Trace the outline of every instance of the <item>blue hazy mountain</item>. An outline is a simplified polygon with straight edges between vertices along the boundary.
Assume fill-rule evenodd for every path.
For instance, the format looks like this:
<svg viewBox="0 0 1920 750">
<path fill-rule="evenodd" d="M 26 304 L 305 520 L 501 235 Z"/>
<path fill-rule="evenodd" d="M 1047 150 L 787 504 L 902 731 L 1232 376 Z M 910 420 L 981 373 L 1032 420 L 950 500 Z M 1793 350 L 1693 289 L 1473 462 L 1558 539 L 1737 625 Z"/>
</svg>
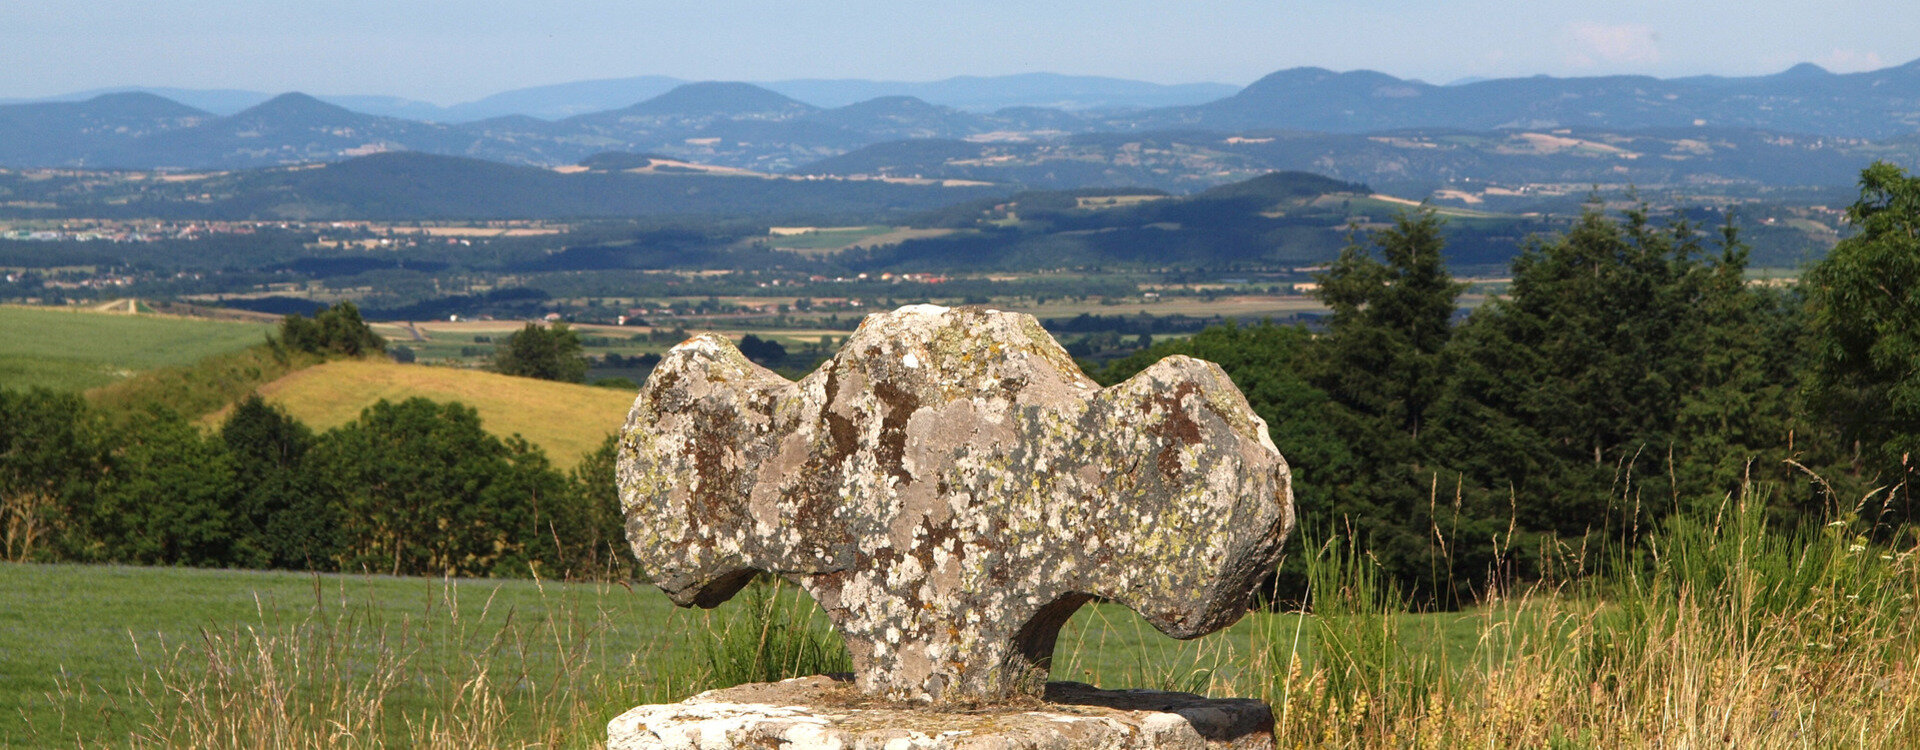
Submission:
<svg viewBox="0 0 1920 750">
<path fill-rule="evenodd" d="M 1446 162 L 1462 176 L 1482 178 L 1480 168 L 1520 175 L 1518 164 L 1566 163 L 1582 181 L 1592 155 L 1643 150 L 1626 142 L 1642 136 L 1661 160 L 1618 165 L 1650 179 L 1665 179 L 1660 167 L 1718 170 L 1701 178 L 1753 179 L 1769 166 L 1743 157 L 1776 140 L 1794 154 L 1767 183 L 1848 171 L 1799 152 L 1825 148 L 1849 161 L 1869 158 L 1874 145 L 1920 131 L 1920 61 L 1876 71 L 1838 75 L 1806 63 L 1769 76 L 1658 78 L 1638 76 L 1508 78 L 1437 86 L 1375 72 L 1297 68 L 1275 72 L 1236 92 L 1204 103 L 1144 109 L 1068 109 L 1096 99 L 1055 99 L 1056 106 L 1009 106 L 978 112 L 965 103 L 1058 94 L 1072 87 L 1105 103 L 1150 83 L 1039 74 L 904 84 L 865 81 L 711 82 L 684 83 L 667 77 L 618 79 L 521 90 L 450 108 L 389 97 L 268 96 L 234 112 L 248 92 L 200 92 L 191 103 L 139 91 L 104 94 L 83 100 L 0 105 L 0 166 L 238 168 L 339 160 L 382 151 L 415 151 L 537 166 L 568 165 L 602 152 L 651 153 L 672 159 L 767 172 L 812 168 L 844 174 L 858 163 L 973 179 L 1006 172 L 991 163 L 948 165 L 927 160 L 981 143 L 1012 143 L 1006 165 L 1029 164 L 1031 175 L 1007 178 L 1027 184 L 1108 184 L 1154 163 L 1150 184 L 1177 191 L 1202 188 L 1240 170 L 1301 167 L 1280 151 L 1303 147 L 1300 133 L 1375 137 L 1312 140 L 1328 164 L 1354 163 L 1337 177 L 1377 181 L 1370 164 Z M 1123 150 L 1136 134 L 1171 134 L 1180 145 L 1226 155 L 1201 159 Z M 555 119 L 505 110 L 535 108 L 548 115 L 591 97 L 618 104 Z M 1391 135 L 1412 130 L 1433 154 L 1398 147 Z M 1470 147 L 1434 135 L 1448 130 L 1477 135 Z M 1082 162 L 1046 156 L 1088 150 Z M 1519 131 L 1538 135 L 1533 141 L 1503 141 Z M 1566 151 L 1552 141 L 1589 143 Z M 911 141 L 942 140 L 919 150 Z"/>
<path fill-rule="evenodd" d="M 1860 73 L 1838 74 L 1804 63 L 1777 74 L 1751 77 L 1702 76 L 1670 79 L 1636 76 L 1506 78 L 1441 87 L 1371 71 L 1336 72 L 1319 68 L 1294 68 L 1270 74 L 1230 97 L 1197 106 L 1158 110 L 1134 120 L 1133 127 L 1199 127 L 1213 130 L 1282 129 L 1328 132 L 1369 132 L 1408 128 L 1450 127 L 1471 130 L 1574 127 L 1626 129 L 1686 127 L 1733 127 L 1827 136 L 1882 138 L 1920 130 L 1920 59 L 1905 65 Z"/>
<path fill-rule="evenodd" d="M 875 81 L 854 79 L 797 79 L 761 84 L 767 88 L 822 107 L 838 107 L 882 97 L 912 97 L 938 105 L 976 112 L 990 112 L 1011 107 L 1040 107 L 1072 111 L 1096 109 L 1140 109 L 1200 104 L 1234 94 L 1240 87 L 1217 83 L 1163 84 L 1096 76 L 1070 76 L 1048 72 L 998 76 L 961 76 L 930 82 Z"/>
</svg>

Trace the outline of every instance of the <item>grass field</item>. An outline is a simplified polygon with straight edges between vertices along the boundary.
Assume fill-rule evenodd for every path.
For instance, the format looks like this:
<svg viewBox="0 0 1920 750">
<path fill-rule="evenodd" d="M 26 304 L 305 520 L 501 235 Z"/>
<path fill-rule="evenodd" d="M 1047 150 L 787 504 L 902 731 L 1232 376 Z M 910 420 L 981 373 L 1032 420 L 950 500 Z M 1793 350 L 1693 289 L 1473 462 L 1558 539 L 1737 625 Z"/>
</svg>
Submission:
<svg viewBox="0 0 1920 750">
<path fill-rule="evenodd" d="M 0 718 L 0 746 L 74 745 L 116 740 L 142 728 L 134 715 L 102 710 L 104 697 L 160 688 L 176 658 L 192 659 L 211 643 L 252 634 L 285 634 L 316 628 L 361 639 L 344 647 L 372 652 L 397 649 L 410 659 L 404 671 L 416 681 L 433 681 L 461 673 L 469 657 L 498 647 L 502 633 L 525 640 L 512 646 L 513 667 L 544 675 L 577 658 L 582 672 L 606 676 L 608 689 L 587 698 L 589 717 L 600 725 L 622 710 L 649 700 L 676 700 L 702 686 L 699 663 L 668 663 L 673 653 L 699 661 L 719 626 L 754 604 L 747 594 L 711 612 L 675 608 L 654 587 L 517 581 L 451 580 L 242 571 L 0 563 Z M 1183 643 L 1160 635 L 1123 607 L 1097 606 L 1084 608 L 1061 634 L 1058 677 L 1114 686 L 1194 687 L 1190 676 L 1231 654 L 1245 654 L 1227 643 L 1254 641 L 1258 619 L 1200 641 Z M 783 585 L 780 606 L 821 628 L 825 618 L 811 602 Z M 392 710 L 413 713 L 434 706 L 434 686 L 413 685 L 417 695 L 397 695 Z M 359 679 L 371 679 L 380 669 L 369 662 Z M 1269 617 L 1285 627 L 1299 618 L 1285 615 Z M 565 631 L 579 642 L 555 641 L 554 632 Z"/>
<path fill-rule="evenodd" d="M 757 240 L 770 246 L 805 256 L 826 255 L 856 246 L 875 247 L 894 245 L 910 240 L 946 236 L 956 232 L 951 229 L 919 229 L 918 228 L 877 226 L 820 228 L 808 232 L 771 236 Z"/>
<path fill-rule="evenodd" d="M 382 668 L 376 657 L 383 651 L 406 655 L 408 673 L 421 680 L 459 670 L 468 657 L 486 652 L 500 634 L 525 635 L 511 629 L 514 622 L 539 624 L 554 618 L 592 629 L 592 650 L 584 656 L 595 673 L 616 674 L 631 665 L 635 654 L 685 650 L 698 612 L 677 611 L 657 591 L 604 585 L 540 585 L 530 581 L 447 581 L 367 576 L 97 566 L 0 564 L 0 746 L 73 745 L 122 744 L 138 727 L 134 717 L 112 710 L 94 711 L 99 696 L 124 695 L 131 689 L 163 690 L 154 680 L 172 659 L 239 632 L 283 636 L 319 628 L 333 635 L 349 634 L 358 641 L 339 644 L 354 651 L 364 673 L 346 679 L 373 679 Z M 551 668 L 556 659 L 578 657 L 550 640 L 519 643 L 523 665 Z M 401 712 L 431 703 L 425 686 L 414 685 L 392 697 Z"/>
<path fill-rule="evenodd" d="M 263 342 L 270 325 L 142 315 L 115 314 L 52 308 L 0 306 L 0 387 L 24 388 L 36 386 L 78 391 L 108 385 L 145 370 L 189 364 L 213 355 L 235 351 Z"/>
<path fill-rule="evenodd" d="M 1660 555 L 1611 578 L 1548 584 L 1495 596 L 1476 611 L 1416 615 L 1373 573 L 1368 554 L 1339 544 L 1300 544 L 1315 605 L 1313 614 L 1255 612 L 1221 632 L 1185 643 L 1165 638 L 1116 605 L 1083 608 L 1060 634 L 1052 675 L 1112 687 L 1144 687 L 1261 698 L 1274 707 L 1280 747 L 1920 747 L 1920 548 L 1881 546 L 1848 521 L 1790 531 L 1768 529 L 1757 504 L 1675 524 L 1659 534 Z M 610 716 L 638 703 L 668 701 L 711 687 L 847 668 L 818 608 L 788 587 L 757 584 L 715 611 L 677 610 L 647 585 L 466 581 L 166 569 L 0 564 L 0 743 L 8 746 L 319 747 L 595 747 Z"/>
<path fill-rule="evenodd" d="M 258 389 L 263 398 L 284 407 L 288 413 L 317 430 L 325 430 L 356 419 L 362 410 L 383 398 L 395 402 L 417 396 L 440 402 L 458 401 L 476 409 L 485 428 L 501 437 L 517 433 L 544 449 L 557 466 L 568 468 L 594 449 L 623 423 L 636 394 L 627 391 L 508 376 L 488 372 L 377 361 L 341 360 L 300 370 Z M 224 409 L 206 418 L 212 425 L 226 417 Z"/>
</svg>

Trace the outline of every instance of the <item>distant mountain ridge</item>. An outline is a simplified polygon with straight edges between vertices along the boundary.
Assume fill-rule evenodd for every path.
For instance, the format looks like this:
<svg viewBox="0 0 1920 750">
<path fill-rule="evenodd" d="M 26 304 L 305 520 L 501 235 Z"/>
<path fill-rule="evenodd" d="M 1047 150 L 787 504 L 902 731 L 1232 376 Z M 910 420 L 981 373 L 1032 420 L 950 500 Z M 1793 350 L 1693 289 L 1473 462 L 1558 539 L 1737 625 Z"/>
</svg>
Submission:
<svg viewBox="0 0 1920 750">
<path fill-rule="evenodd" d="M 1630 129 L 1676 127 L 1733 127 L 1856 138 L 1884 138 L 1920 130 L 1920 59 L 1900 66 L 1859 73 L 1835 74 L 1806 62 L 1774 75 L 1732 78 L 1708 76 L 1668 79 L 1639 76 L 1507 78 L 1439 87 L 1371 71 L 1336 72 L 1318 68 L 1296 68 L 1271 73 L 1230 97 L 1205 104 L 1157 111 L 1139 119 L 1138 127 L 1180 126 L 1222 130 L 1273 128 L 1327 132 L 1371 132 L 1407 128 L 1451 127 L 1472 130 L 1572 127 Z"/>
<path fill-rule="evenodd" d="M 986 112 L 1012 107 L 1042 107 L 1068 110 L 1146 108 L 1200 104 L 1233 94 L 1241 87 L 1218 83 L 1160 84 L 1108 77 L 1032 73 L 997 76 L 962 76 L 927 82 L 883 81 L 859 79 L 800 79 L 752 83 L 760 87 L 823 108 L 834 108 L 881 97 L 907 96 L 962 110 Z M 463 123 L 516 115 L 551 121 L 630 106 L 696 81 L 665 76 L 641 76 L 624 78 L 585 80 L 503 91 L 474 101 L 445 106 L 401 97 L 373 95 L 320 95 L 315 98 L 364 113 L 445 123 Z M 218 115 L 230 115 L 273 98 L 273 93 L 228 89 L 191 89 L 164 87 L 114 87 L 29 99 L 0 99 L 0 105 L 83 101 L 105 94 L 135 92 L 155 94 Z"/>
<path fill-rule="evenodd" d="M 590 82 L 604 96 L 668 87 L 637 101 L 553 120 L 509 114 L 457 125 L 368 113 L 305 94 L 281 94 L 225 116 L 147 93 L 112 93 L 82 101 L 0 105 L 0 166 L 39 167 L 233 169 L 334 161 L 385 151 L 412 151 L 535 166 L 569 165 L 601 152 L 631 152 L 760 172 L 794 171 L 851 176 L 860 165 L 897 177 L 998 178 L 1043 185 L 1104 184 L 1134 176 L 1169 190 L 1197 190 L 1256 169 L 1320 169 L 1351 179 L 1379 180 L 1383 171 L 1450 180 L 1533 158 L 1532 175 L 1578 181 L 1613 174 L 1708 180 L 1750 180 L 1767 168 L 1742 155 L 1785 143 L 1855 159 L 1920 128 L 1920 61 L 1877 71 L 1837 75 L 1806 63 L 1769 76 L 1657 79 L 1648 77 L 1516 78 L 1437 86 L 1374 72 L 1296 68 L 1276 72 L 1229 96 L 1199 104 L 1128 110 L 1079 110 L 1024 106 L 980 112 L 894 92 L 828 108 L 769 87 L 737 82 L 677 83 L 667 77 Z M 1056 76 L 1013 76 L 936 82 L 949 98 L 994 85 L 1010 86 L 1010 97 L 1072 85 L 1123 92 L 1138 82 Z M 1210 162 L 1126 151 L 1141 136 L 1223 156 Z M 1793 180 L 1848 172 L 1794 151 Z M 1639 147 L 1607 146 L 1606 139 L 1633 141 L 1637 132 L 1657 142 L 1658 161 L 1630 162 Z M 991 158 L 1044 167 L 1020 173 L 963 153 L 993 151 L 987 144 L 1024 144 Z M 801 81 L 789 88 L 846 94 L 873 93 L 844 81 Z M 1577 156 L 1626 154 L 1618 164 L 1571 160 L 1550 142 L 1581 143 Z M 562 93 L 525 90 L 501 100 L 531 104 Z M 1482 135 L 1465 146 L 1440 135 L 1450 130 Z M 1094 161 L 1053 158 L 1076 149 Z M 1418 140 L 1426 154 L 1393 145 Z M 1549 156 L 1565 169 L 1541 169 Z M 1687 172 L 1706 163 L 1715 171 Z"/>
</svg>

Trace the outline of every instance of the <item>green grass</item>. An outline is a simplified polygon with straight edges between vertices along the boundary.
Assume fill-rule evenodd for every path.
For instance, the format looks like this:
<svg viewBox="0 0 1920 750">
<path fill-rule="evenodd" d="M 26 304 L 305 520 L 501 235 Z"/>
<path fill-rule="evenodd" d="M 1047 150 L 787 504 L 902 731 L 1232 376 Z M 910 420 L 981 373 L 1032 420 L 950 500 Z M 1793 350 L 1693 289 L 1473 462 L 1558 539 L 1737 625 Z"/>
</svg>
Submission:
<svg viewBox="0 0 1920 750">
<path fill-rule="evenodd" d="M 328 634 L 356 633 L 355 659 L 370 678 L 381 651 L 409 653 L 408 673 L 420 681 L 459 672 L 467 659 L 485 652 L 504 631 L 523 641 L 513 645 L 515 663 L 551 669 L 559 660 L 582 657 L 593 674 L 631 673 L 634 655 L 697 652 L 687 647 L 705 613 L 678 610 L 653 588 L 521 581 L 442 580 L 265 572 L 99 566 L 0 564 L 0 746 L 14 747 L 80 737 L 89 743 L 121 738 L 139 727 L 137 717 L 118 711 L 95 712 L 96 703 L 77 695 L 122 696 L 133 686 L 155 687 L 156 674 L 180 654 L 190 659 L 213 638 L 319 630 Z M 405 714 L 434 704 L 433 691 L 416 686 L 389 709 Z M 591 641 L 585 651 L 536 627 L 544 622 L 583 628 L 575 634 Z M 601 696 L 614 712 L 664 695 Z"/>
<path fill-rule="evenodd" d="M 1066 625 L 1055 653 L 1053 679 L 1255 697 L 1274 705 L 1282 747 L 1915 747 L 1920 738 L 1920 548 L 1874 543 L 1858 521 L 1792 531 L 1767 527 L 1761 504 L 1741 505 L 1721 515 L 1673 519 L 1637 556 L 1617 556 L 1608 576 L 1500 592 L 1486 607 L 1461 613 L 1411 614 L 1365 553 L 1336 543 L 1305 544 L 1314 614 L 1255 612 L 1223 632 L 1183 643 L 1160 636 L 1132 613 L 1111 605 L 1085 607 Z M 674 609 L 651 587 L 69 566 L 0 565 L 0 746 L 128 744 L 205 747 L 362 747 L 595 746 L 609 717 L 640 703 L 671 701 L 713 686 L 845 668 L 819 609 L 788 587 L 758 584 L 713 612 Z"/>
<path fill-rule="evenodd" d="M 0 387 L 23 388 L 38 386 L 64 390 L 85 390 L 114 383 L 139 372 L 163 367 L 188 365 L 213 355 L 231 352 L 262 343 L 270 325 L 153 316 L 100 313 L 62 309 L 0 306 Z"/>
<path fill-rule="evenodd" d="M 582 726 L 593 725 L 641 702 L 677 699 L 700 688 L 789 673 L 788 659 L 834 665 L 831 655 L 770 653 L 763 664 L 741 664 L 741 654 L 753 657 L 752 628 L 733 627 L 767 612 L 776 623 L 800 623 L 816 649 L 823 638 L 838 651 L 819 609 L 789 586 L 756 586 L 713 612 L 676 608 L 652 586 L 453 580 L 112 566 L 0 564 L 0 718 L 0 747 L 52 744 L 56 739 L 102 741 L 149 729 L 124 709 L 131 693 L 156 691 L 166 674 L 176 681 L 214 643 L 229 647 L 254 635 L 309 632 L 350 635 L 367 682 L 379 674 L 374 654 L 397 651 L 411 655 L 405 672 L 417 682 L 456 682 L 470 656 L 487 651 L 506 631 L 522 641 L 510 656 L 515 668 L 549 675 L 576 658 L 582 678 L 604 678 L 582 697 Z M 1305 623 L 1297 614 L 1256 613 L 1226 631 L 1187 643 L 1167 638 L 1122 606 L 1094 605 L 1083 608 L 1061 633 L 1053 676 L 1109 687 L 1146 687 L 1220 692 L 1274 633 L 1289 634 Z M 428 715 L 446 703 L 443 684 L 402 690 L 386 709 L 399 716 Z M 1454 637 L 1471 641 L 1477 631 L 1473 615 L 1401 615 L 1409 634 L 1452 628 Z"/>
</svg>

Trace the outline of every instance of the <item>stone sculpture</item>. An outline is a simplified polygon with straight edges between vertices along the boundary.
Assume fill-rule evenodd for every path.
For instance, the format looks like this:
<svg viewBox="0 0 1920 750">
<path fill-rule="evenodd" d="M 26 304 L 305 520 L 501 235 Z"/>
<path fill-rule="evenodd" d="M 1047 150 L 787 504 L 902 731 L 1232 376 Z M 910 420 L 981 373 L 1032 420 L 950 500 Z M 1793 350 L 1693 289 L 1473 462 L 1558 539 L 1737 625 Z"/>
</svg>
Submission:
<svg viewBox="0 0 1920 750">
<path fill-rule="evenodd" d="M 1224 627 L 1240 617 L 1257 582 L 1276 562 L 1294 521 L 1289 468 L 1269 439 L 1266 427 L 1218 365 L 1171 356 L 1118 386 L 1098 388 L 1031 316 L 984 309 L 919 305 L 869 317 L 832 360 L 796 383 L 754 364 L 719 335 L 698 335 L 669 352 L 646 382 L 622 433 L 618 474 L 628 536 L 640 564 L 679 605 L 717 606 L 763 571 L 792 580 L 813 596 L 848 642 L 859 692 L 880 698 L 938 703 L 987 703 L 1040 694 L 1058 631 L 1076 609 L 1096 596 L 1126 605 L 1170 637 L 1193 638 Z"/>
</svg>

